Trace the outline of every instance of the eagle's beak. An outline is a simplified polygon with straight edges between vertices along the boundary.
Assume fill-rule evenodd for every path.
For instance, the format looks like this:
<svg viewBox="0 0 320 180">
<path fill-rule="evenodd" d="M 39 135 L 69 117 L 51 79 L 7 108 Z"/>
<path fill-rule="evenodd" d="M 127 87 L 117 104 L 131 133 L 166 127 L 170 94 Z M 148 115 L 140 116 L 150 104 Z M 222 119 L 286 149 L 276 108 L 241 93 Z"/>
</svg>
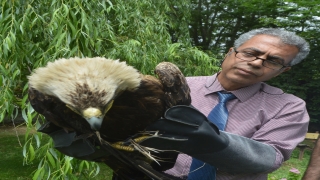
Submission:
<svg viewBox="0 0 320 180">
<path fill-rule="evenodd" d="M 89 122 L 89 123 L 91 127 L 91 129 L 99 131 L 97 130 L 100 130 L 102 124 L 103 118 L 91 117 L 92 118 L 86 120 Z"/>
<path fill-rule="evenodd" d="M 114 101 L 112 99 L 108 104 L 103 111 L 103 113 L 100 109 L 96 108 L 90 107 L 82 111 L 82 115 L 87 121 L 90 124 L 91 128 L 92 129 L 98 131 L 96 130 L 100 130 L 105 114 L 109 111 L 112 106 Z"/>
<path fill-rule="evenodd" d="M 90 108 L 85 109 L 83 112 L 83 116 L 87 121 L 90 124 L 91 128 L 91 129 L 95 130 L 99 130 L 101 127 L 103 120 L 103 115 L 101 111 L 102 110 L 100 110 L 96 108 L 88 107 Z"/>
</svg>

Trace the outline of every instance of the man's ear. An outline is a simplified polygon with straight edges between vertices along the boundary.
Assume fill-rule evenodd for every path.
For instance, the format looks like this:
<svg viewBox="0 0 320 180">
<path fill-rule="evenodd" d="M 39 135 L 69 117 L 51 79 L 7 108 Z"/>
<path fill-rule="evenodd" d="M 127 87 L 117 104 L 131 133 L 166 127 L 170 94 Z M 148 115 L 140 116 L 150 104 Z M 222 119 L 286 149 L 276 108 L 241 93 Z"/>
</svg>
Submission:
<svg viewBox="0 0 320 180">
<path fill-rule="evenodd" d="M 292 67 L 288 67 L 284 68 L 285 69 L 281 72 L 285 72 L 290 70 L 291 68 Z"/>
<path fill-rule="evenodd" d="M 227 56 L 231 55 L 234 50 L 232 46 L 227 53 L 225 55 L 223 59 L 222 59 L 220 63 L 220 68 L 222 64 L 223 63 Z"/>
<path fill-rule="evenodd" d="M 234 50 L 234 47 L 231 47 L 228 52 L 227 55 L 231 55 Z"/>
</svg>

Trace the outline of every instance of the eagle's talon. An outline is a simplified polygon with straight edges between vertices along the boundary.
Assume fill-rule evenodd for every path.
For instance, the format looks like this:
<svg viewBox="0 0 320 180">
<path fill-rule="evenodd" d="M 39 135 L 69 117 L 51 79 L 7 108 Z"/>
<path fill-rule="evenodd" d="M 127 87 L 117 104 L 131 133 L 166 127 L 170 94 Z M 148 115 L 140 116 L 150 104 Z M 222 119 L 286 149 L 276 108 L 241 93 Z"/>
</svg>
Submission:
<svg viewBox="0 0 320 180">
<path fill-rule="evenodd" d="M 136 141 L 134 142 L 139 143 L 146 139 L 150 137 L 150 135 L 146 135 L 136 138 L 134 138 L 133 141 Z"/>
<path fill-rule="evenodd" d="M 144 135 L 136 138 L 130 139 L 129 139 L 125 141 L 121 141 L 117 142 L 111 144 L 111 146 L 119 150 L 122 150 L 132 152 L 136 150 L 136 148 L 134 148 L 133 143 L 136 144 L 141 142 L 146 139 L 150 137 L 150 135 Z"/>
<path fill-rule="evenodd" d="M 134 147 L 133 147 L 130 145 L 125 145 L 125 143 L 120 141 L 120 142 L 113 143 L 110 145 L 116 149 L 121 150 L 122 150 L 126 151 L 131 152 L 135 151 Z"/>
</svg>

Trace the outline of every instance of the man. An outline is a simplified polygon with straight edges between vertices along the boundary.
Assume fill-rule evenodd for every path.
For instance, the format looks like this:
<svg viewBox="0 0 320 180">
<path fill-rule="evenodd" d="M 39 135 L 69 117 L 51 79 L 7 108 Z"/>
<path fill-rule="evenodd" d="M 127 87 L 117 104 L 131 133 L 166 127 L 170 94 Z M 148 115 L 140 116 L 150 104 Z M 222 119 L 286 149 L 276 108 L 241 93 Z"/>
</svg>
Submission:
<svg viewBox="0 0 320 180">
<path fill-rule="evenodd" d="M 309 164 L 304 175 L 302 179 L 305 180 L 319 180 L 320 178 L 320 142 L 319 137 L 314 147 L 312 154 L 310 158 Z"/>
<path fill-rule="evenodd" d="M 193 116 L 194 112 L 188 113 L 186 107 L 183 113 L 178 109 L 177 113 L 168 113 L 165 118 L 152 126 L 149 130 L 159 130 L 161 136 L 167 137 L 167 139 L 159 137 L 148 140 L 141 144 L 164 150 L 174 149 L 184 153 L 179 155 L 174 168 L 165 172 L 184 179 L 215 179 L 210 174 L 216 171 L 216 180 L 224 180 L 267 179 L 267 174 L 280 167 L 283 161 L 287 161 L 296 145 L 303 140 L 308 126 L 309 118 L 304 101 L 294 95 L 288 94 L 277 88 L 268 85 L 264 82 L 286 71 L 306 57 L 309 52 L 309 45 L 305 40 L 291 32 L 279 29 L 263 28 L 250 31 L 240 36 L 229 50 L 221 66 L 222 70 L 212 76 L 191 77 L 187 79 L 191 89 L 192 105 L 210 120 L 208 116 L 210 112 L 219 102 L 218 92 L 225 92 L 232 93 L 236 98 L 228 101 L 226 105 L 228 112 L 228 116 L 224 131 L 219 132 L 209 128 L 207 120 L 200 120 L 194 123 L 194 119 L 203 119 L 200 114 Z M 214 166 L 216 170 L 202 170 L 208 164 Z M 198 160 L 203 163 L 190 169 L 193 162 Z M 203 128 L 207 129 L 211 134 L 201 132 Z M 179 140 L 175 140 L 180 136 L 184 136 Z M 193 139 L 194 135 L 199 137 Z M 192 155 L 194 159 L 187 155 Z M 198 175 L 193 176 L 194 172 Z"/>
</svg>

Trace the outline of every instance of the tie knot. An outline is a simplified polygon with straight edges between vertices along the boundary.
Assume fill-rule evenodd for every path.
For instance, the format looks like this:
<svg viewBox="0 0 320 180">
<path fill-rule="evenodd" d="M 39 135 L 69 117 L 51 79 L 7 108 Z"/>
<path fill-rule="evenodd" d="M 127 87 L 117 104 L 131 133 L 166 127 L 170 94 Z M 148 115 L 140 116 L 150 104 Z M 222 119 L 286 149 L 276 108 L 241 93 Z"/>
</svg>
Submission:
<svg viewBox="0 0 320 180">
<path fill-rule="evenodd" d="M 232 99 L 235 99 L 237 97 L 235 95 L 231 93 L 227 93 L 217 92 L 218 93 L 220 102 L 224 103 Z"/>
</svg>

